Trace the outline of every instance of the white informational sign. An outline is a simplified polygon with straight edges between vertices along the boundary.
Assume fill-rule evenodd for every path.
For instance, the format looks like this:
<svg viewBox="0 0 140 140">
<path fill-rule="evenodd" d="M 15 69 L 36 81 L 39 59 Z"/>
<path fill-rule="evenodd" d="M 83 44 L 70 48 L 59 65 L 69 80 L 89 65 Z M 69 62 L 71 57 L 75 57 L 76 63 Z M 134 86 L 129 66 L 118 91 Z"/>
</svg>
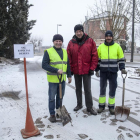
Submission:
<svg viewBox="0 0 140 140">
<path fill-rule="evenodd" d="M 30 58 L 34 57 L 33 44 L 14 44 L 14 58 Z"/>
</svg>

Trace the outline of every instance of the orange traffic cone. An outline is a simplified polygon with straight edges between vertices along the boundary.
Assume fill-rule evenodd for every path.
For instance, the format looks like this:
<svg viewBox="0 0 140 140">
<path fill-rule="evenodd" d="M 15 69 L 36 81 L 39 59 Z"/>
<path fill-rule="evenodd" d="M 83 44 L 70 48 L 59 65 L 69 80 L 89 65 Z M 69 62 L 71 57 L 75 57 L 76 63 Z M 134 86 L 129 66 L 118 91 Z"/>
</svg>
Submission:
<svg viewBox="0 0 140 140">
<path fill-rule="evenodd" d="M 35 127 L 33 121 L 29 106 L 28 94 L 27 79 L 26 63 L 26 58 L 24 58 L 24 65 L 25 79 L 26 94 L 27 107 L 26 120 L 26 124 L 25 129 L 22 129 L 21 132 L 23 138 L 27 138 L 41 134 L 40 133 L 40 132 L 36 126 Z"/>
<path fill-rule="evenodd" d="M 33 121 L 32 116 L 30 110 L 31 109 L 27 106 L 26 122 L 25 129 L 22 129 L 21 132 L 23 138 L 27 138 L 41 134 L 40 133 L 40 132 L 36 126 L 35 127 Z"/>
</svg>

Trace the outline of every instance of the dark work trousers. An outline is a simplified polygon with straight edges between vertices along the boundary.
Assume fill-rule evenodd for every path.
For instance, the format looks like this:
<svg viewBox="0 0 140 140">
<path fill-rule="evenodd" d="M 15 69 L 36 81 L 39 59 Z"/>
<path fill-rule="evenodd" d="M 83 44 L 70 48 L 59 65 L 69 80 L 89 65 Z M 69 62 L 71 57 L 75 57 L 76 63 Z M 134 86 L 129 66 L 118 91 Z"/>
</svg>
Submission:
<svg viewBox="0 0 140 140">
<path fill-rule="evenodd" d="M 117 71 L 116 73 L 108 72 L 101 72 L 100 70 L 100 97 L 105 97 L 106 95 L 107 80 L 109 80 L 109 99 L 113 99 L 114 98 L 115 100 L 115 96 L 117 85 Z M 115 109 L 114 108 L 115 104 L 112 104 L 108 103 L 108 107 L 111 108 Z M 105 103 L 104 105 L 100 105 L 99 103 L 99 108 L 102 107 L 100 108 L 105 108 Z"/>
<path fill-rule="evenodd" d="M 87 74 L 83 75 L 74 75 L 75 80 L 76 92 L 77 100 L 77 104 L 78 106 L 82 106 L 82 80 L 83 82 L 85 95 L 85 99 L 86 107 L 89 109 L 91 109 L 93 105 L 92 97 L 91 92 L 91 76 Z"/>
</svg>

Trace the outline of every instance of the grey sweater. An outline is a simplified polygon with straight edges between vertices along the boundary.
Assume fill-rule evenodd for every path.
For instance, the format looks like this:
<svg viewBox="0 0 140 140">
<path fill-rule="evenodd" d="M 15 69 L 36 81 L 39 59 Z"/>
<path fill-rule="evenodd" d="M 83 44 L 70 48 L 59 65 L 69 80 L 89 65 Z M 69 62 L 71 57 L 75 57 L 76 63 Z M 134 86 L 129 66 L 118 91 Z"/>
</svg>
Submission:
<svg viewBox="0 0 140 140">
<path fill-rule="evenodd" d="M 57 73 L 58 69 L 53 67 L 49 65 L 50 61 L 49 55 L 47 51 L 45 51 L 42 62 L 42 68 L 47 71 L 54 73 Z M 60 49 L 54 47 L 54 48 L 57 52 L 63 61 L 63 53 L 62 48 L 58 48 Z M 69 60 L 68 58 L 67 65 L 67 77 L 71 77 L 71 72 L 70 67 Z"/>
</svg>

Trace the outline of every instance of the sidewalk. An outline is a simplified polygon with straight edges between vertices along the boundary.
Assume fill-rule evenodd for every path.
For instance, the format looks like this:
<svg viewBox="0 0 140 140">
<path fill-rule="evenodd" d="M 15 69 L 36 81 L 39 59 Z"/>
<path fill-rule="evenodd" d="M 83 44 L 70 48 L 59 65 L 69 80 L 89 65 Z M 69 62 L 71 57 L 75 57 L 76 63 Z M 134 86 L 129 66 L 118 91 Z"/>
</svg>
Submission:
<svg viewBox="0 0 140 140">
<path fill-rule="evenodd" d="M 127 67 L 140 68 L 140 62 L 127 62 L 125 63 L 126 67 Z"/>
</svg>

